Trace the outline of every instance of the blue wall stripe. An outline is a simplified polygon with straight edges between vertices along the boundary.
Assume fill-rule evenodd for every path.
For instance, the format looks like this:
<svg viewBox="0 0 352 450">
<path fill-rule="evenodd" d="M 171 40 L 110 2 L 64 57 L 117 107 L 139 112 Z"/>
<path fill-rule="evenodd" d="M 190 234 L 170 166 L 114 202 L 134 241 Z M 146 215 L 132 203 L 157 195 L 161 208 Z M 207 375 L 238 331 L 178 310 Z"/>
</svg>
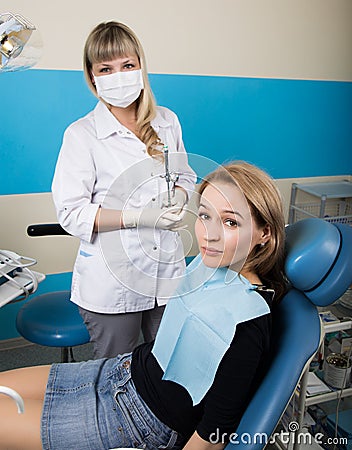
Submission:
<svg viewBox="0 0 352 450">
<path fill-rule="evenodd" d="M 183 126 L 185 143 L 189 152 L 203 155 L 220 163 L 233 159 L 243 159 L 256 164 L 269 171 L 274 178 L 288 178 L 338 175 L 352 172 L 352 83 L 292 80 L 162 75 L 153 75 L 152 82 L 154 91 L 161 104 L 167 104 L 177 112 Z"/>
<path fill-rule="evenodd" d="M 151 74 L 150 78 L 158 103 L 169 107 L 177 113 L 182 124 L 185 144 L 189 153 L 200 154 L 219 163 L 233 159 L 244 159 L 254 163 L 269 171 L 274 178 L 327 176 L 352 173 L 352 82 L 346 82 L 263 79 L 207 76 Z M 24 72 L 0 74 L 1 101 L 0 114 L 0 194 L 13 194 L 46 192 L 50 191 L 52 177 L 64 130 L 73 121 L 85 114 L 94 107 L 96 100 L 86 87 L 82 72 L 57 70 L 31 70 Z M 202 168 L 194 167 L 202 173 Z"/>
<path fill-rule="evenodd" d="M 219 163 L 233 159 L 244 159 L 254 163 L 269 171 L 274 178 L 289 178 L 352 174 L 352 82 L 343 82 L 267 79 L 182 75 L 163 75 L 151 74 L 150 78 L 158 103 L 169 107 L 177 113 L 182 124 L 185 144 L 198 175 L 203 176 L 215 167 L 212 161 Z M 0 73 L 0 195 L 35 193 L 50 191 L 52 177 L 64 130 L 73 121 L 84 115 L 95 106 L 96 100 L 86 87 L 82 71 L 30 70 L 25 72 Z M 14 303 L 0 309 L 0 340 L 18 336 L 15 326 L 15 316 L 22 303 Z M 70 288 L 71 274 L 50 275 L 39 287 L 38 293 Z M 198 154 L 210 159 L 209 164 L 204 160 L 200 167 Z"/>
</svg>

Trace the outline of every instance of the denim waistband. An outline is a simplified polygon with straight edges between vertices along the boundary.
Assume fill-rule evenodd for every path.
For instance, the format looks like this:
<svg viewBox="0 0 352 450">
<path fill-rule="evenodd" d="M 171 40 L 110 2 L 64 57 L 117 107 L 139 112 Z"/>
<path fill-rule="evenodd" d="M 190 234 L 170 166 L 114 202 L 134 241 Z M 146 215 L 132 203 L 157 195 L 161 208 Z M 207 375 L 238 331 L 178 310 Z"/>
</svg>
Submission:
<svg viewBox="0 0 352 450">
<path fill-rule="evenodd" d="M 171 429 L 157 418 L 154 415 L 136 390 L 131 375 L 132 354 L 126 354 L 118 357 L 118 361 L 115 367 L 114 373 L 111 373 L 111 378 L 114 395 L 117 404 L 120 409 L 125 420 L 125 426 L 123 431 L 127 433 L 134 447 L 137 448 L 152 450 L 159 449 L 175 449 L 180 448 L 177 443 L 181 440 L 178 433 Z"/>
</svg>

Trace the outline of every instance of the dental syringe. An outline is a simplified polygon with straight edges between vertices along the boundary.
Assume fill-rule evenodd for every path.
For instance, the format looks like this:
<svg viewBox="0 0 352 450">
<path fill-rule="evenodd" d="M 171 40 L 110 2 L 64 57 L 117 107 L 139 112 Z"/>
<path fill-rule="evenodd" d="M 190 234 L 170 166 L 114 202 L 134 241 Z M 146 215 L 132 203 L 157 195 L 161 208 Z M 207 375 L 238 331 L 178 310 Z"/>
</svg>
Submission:
<svg viewBox="0 0 352 450">
<path fill-rule="evenodd" d="M 164 156 L 165 172 L 165 178 L 167 185 L 167 193 L 168 203 L 168 207 L 171 207 L 171 189 L 170 191 L 171 175 L 169 169 L 169 155 L 168 146 L 166 145 L 165 144 L 163 148 L 164 152 Z"/>
<path fill-rule="evenodd" d="M 171 193 L 172 191 L 174 195 L 175 188 L 175 185 L 179 178 L 179 174 L 175 172 L 170 172 L 169 163 L 169 153 L 168 146 L 164 144 L 163 151 L 164 155 L 165 175 L 162 176 L 166 179 L 167 187 L 167 206 L 170 207 L 172 206 L 171 197 Z M 171 185 L 172 182 L 172 187 Z"/>
</svg>

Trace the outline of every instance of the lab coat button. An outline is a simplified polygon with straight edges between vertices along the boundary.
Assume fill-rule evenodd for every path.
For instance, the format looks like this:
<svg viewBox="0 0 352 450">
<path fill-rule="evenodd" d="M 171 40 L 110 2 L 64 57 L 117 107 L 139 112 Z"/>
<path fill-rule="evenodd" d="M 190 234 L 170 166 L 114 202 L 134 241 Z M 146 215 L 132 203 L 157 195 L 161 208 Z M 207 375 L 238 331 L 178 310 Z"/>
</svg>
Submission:
<svg viewBox="0 0 352 450">
<path fill-rule="evenodd" d="M 156 197 L 155 199 L 153 196 L 152 201 L 156 201 Z"/>
<path fill-rule="evenodd" d="M 155 246 L 154 245 L 153 250 L 157 250 L 157 246 Z"/>
</svg>

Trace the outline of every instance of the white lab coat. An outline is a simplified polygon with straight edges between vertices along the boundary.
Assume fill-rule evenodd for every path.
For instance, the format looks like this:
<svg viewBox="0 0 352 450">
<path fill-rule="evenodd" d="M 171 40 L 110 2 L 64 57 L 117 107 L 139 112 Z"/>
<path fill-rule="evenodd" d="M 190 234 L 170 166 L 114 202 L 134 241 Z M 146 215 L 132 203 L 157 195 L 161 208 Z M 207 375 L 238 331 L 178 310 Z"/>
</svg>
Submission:
<svg viewBox="0 0 352 450">
<path fill-rule="evenodd" d="M 147 154 L 145 145 L 130 131 L 118 122 L 103 103 L 99 102 L 93 111 L 69 126 L 65 133 L 54 176 L 52 190 L 59 222 L 70 234 L 80 238 L 80 246 L 73 272 L 71 300 L 83 308 L 93 312 L 106 313 L 120 313 L 146 310 L 154 307 L 156 298 L 158 305 L 166 304 L 184 270 L 183 246 L 177 232 L 155 229 L 128 229 L 97 233 L 93 232 L 95 216 L 99 207 L 118 210 L 151 207 L 160 207 L 160 196 L 166 189 L 166 180 L 161 177 L 165 172 L 164 165 Z M 179 173 L 177 185 L 182 186 L 191 196 L 196 178 L 193 170 L 189 167 L 182 139 L 181 127 L 176 115 L 166 108 L 157 107 L 157 114 L 152 124 L 162 141 L 169 149 L 170 170 Z"/>
</svg>

